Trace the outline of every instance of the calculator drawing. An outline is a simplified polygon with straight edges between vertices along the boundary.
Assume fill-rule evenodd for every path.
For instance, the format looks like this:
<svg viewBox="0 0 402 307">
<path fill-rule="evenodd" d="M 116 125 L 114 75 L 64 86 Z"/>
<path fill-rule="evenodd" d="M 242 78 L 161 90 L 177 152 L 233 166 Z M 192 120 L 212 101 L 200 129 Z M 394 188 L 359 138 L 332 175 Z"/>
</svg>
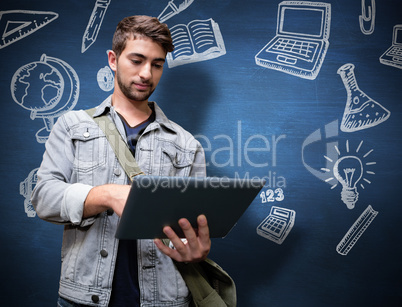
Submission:
<svg viewBox="0 0 402 307">
<path fill-rule="evenodd" d="M 295 219 L 296 213 L 294 210 L 272 206 L 270 213 L 260 224 L 257 228 L 257 234 L 270 240 L 278 244 L 282 244 L 293 227 Z"/>
</svg>

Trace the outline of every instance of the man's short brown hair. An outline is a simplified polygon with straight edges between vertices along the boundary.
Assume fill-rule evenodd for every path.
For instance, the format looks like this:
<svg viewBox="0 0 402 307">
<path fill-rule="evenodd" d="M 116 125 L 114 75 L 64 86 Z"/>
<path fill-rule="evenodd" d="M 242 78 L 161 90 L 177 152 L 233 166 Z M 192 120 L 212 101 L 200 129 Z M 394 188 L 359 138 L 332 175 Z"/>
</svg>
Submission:
<svg viewBox="0 0 402 307">
<path fill-rule="evenodd" d="M 170 52 L 174 50 L 174 46 L 172 42 L 171 34 L 166 24 L 160 23 L 158 19 L 154 17 L 144 16 L 131 16 L 127 17 L 120 21 L 117 27 L 113 37 L 112 50 L 115 52 L 117 59 L 125 48 L 127 39 L 135 39 L 142 36 L 147 37 L 151 39 L 155 42 L 160 44 L 166 53 Z"/>
</svg>

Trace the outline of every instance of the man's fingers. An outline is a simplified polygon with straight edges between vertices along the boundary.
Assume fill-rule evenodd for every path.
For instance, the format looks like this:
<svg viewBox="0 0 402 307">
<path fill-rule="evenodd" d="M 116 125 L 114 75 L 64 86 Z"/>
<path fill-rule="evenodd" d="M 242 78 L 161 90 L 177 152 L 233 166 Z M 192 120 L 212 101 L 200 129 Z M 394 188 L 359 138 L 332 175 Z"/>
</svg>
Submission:
<svg viewBox="0 0 402 307">
<path fill-rule="evenodd" d="M 167 226 L 163 228 L 163 231 L 174 247 L 174 250 L 166 246 L 158 239 L 153 240 L 160 250 L 168 256 L 179 262 L 196 262 L 204 260 L 207 256 L 210 250 L 211 244 L 208 224 L 205 215 L 201 215 L 197 217 L 198 232 L 193 228 L 191 224 L 187 219 L 183 218 L 178 221 L 179 225 L 183 232 L 186 240 L 182 241 L 171 227 Z"/>
<path fill-rule="evenodd" d="M 167 246 L 159 239 L 154 239 L 154 242 L 157 247 L 165 254 L 169 256 L 170 252 L 171 249 Z"/>
<path fill-rule="evenodd" d="M 206 244 L 210 244 L 210 237 L 208 224 L 205 215 L 201 215 L 197 217 L 198 229 L 198 233 L 199 239 L 201 244 L 205 245 Z"/>
<path fill-rule="evenodd" d="M 172 228 L 168 226 L 167 226 L 163 228 L 163 231 L 167 237 L 171 242 L 175 248 L 180 254 L 184 252 L 185 252 L 185 246 L 181 239 L 180 239 Z"/>
<path fill-rule="evenodd" d="M 183 218 L 179 220 L 179 224 L 181 228 L 183 231 L 185 237 L 190 245 L 190 249 L 194 244 L 198 243 L 197 239 L 197 235 L 194 229 L 191 224 L 187 219 Z"/>
</svg>

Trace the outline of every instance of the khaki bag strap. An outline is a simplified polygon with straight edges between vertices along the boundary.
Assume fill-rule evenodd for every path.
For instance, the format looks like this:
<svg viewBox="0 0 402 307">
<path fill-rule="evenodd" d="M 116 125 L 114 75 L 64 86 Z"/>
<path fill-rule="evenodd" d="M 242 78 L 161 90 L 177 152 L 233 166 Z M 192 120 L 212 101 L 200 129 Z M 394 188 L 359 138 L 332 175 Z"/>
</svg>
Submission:
<svg viewBox="0 0 402 307">
<path fill-rule="evenodd" d="M 207 275 L 205 275 L 200 263 L 191 263 L 187 264 L 183 263 L 175 263 L 181 275 L 190 291 L 192 295 L 195 306 L 203 306 L 224 307 L 228 306 L 217 291 L 211 285 L 208 281 L 209 279 Z"/>
<path fill-rule="evenodd" d="M 121 166 L 122 166 L 130 180 L 133 181 L 133 178 L 138 175 L 144 175 L 144 174 L 139 167 L 134 157 L 127 144 L 123 139 L 113 121 L 105 114 L 94 118 L 93 115 L 95 112 L 96 108 L 92 108 L 84 111 L 95 121 L 104 133 L 109 143 L 113 149 L 116 156 Z"/>
<path fill-rule="evenodd" d="M 207 258 L 205 261 L 198 263 L 183 263 L 175 262 L 175 264 L 192 295 L 193 301 L 191 306 L 202 307 L 207 307 L 211 306 L 218 307 L 233 307 L 237 306 L 236 289 L 234 281 L 224 270 L 211 259 Z M 170 245 L 170 239 L 162 239 L 162 241 L 166 246 Z"/>
</svg>

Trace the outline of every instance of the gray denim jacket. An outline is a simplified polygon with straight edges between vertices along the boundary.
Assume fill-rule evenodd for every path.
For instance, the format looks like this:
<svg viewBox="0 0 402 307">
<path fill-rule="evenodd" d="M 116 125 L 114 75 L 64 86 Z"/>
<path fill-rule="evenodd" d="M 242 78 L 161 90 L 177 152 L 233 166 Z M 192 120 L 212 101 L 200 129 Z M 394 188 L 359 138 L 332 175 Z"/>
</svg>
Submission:
<svg viewBox="0 0 402 307">
<path fill-rule="evenodd" d="M 105 136 L 98 126 L 84 110 L 70 112 L 60 117 L 54 126 L 46 145 L 46 150 L 38 174 L 38 181 L 32 195 L 32 203 L 39 217 L 50 222 L 64 225 L 62 252 L 62 266 L 59 293 L 62 297 L 84 304 L 96 306 L 107 306 L 110 299 L 118 242 L 114 235 L 120 218 L 109 210 L 94 217 L 83 219 L 83 204 L 91 188 L 95 186 L 110 183 L 127 184 L 128 180 Z M 136 159 L 144 174 L 170 176 L 206 176 L 204 151 L 196 139 L 181 127 L 168 119 L 157 105 L 153 103 L 156 115 L 155 121 L 150 124 L 139 139 L 137 144 Z M 139 281 L 141 297 L 141 306 L 189 306 L 189 291 L 171 259 L 159 251 L 151 240 L 139 240 L 137 253 Z M 111 96 L 97 107 L 94 117 L 107 113 L 114 121 L 119 131 L 125 140 L 124 126 L 111 104 Z"/>
</svg>

